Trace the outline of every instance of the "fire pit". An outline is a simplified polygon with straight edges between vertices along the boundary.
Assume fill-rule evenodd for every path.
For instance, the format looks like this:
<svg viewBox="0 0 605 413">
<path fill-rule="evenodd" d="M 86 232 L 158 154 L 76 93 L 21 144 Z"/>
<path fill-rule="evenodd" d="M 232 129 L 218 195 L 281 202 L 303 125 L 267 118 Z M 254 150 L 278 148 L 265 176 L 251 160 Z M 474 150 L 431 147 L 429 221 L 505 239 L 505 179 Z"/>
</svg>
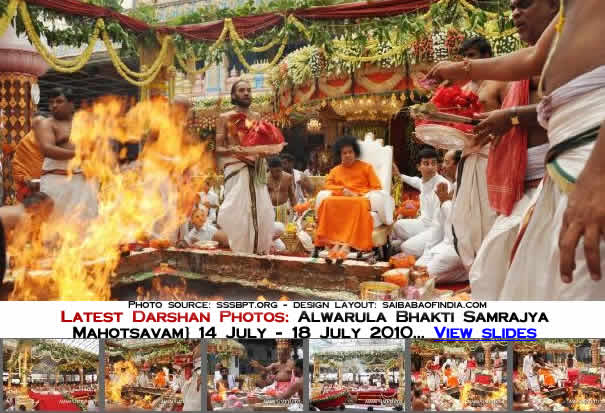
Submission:
<svg viewBox="0 0 605 413">
<path fill-rule="evenodd" d="M 321 259 L 280 256 L 261 256 L 216 250 L 184 250 L 171 248 L 162 250 L 149 248 L 139 252 L 134 252 L 127 256 L 122 256 L 111 280 L 111 298 L 116 300 L 155 299 L 161 298 L 166 300 L 197 299 L 254 300 L 260 298 L 271 300 L 285 299 L 298 300 L 357 300 L 361 282 L 378 280 L 387 267 L 386 263 L 369 264 L 355 261 L 345 262 L 342 266 L 328 265 Z M 52 271 L 48 270 L 29 271 L 27 276 L 31 289 L 49 290 L 48 299 L 52 299 Z M 0 289 L 0 300 L 7 300 L 14 287 L 14 275 L 8 272 Z"/>
</svg>

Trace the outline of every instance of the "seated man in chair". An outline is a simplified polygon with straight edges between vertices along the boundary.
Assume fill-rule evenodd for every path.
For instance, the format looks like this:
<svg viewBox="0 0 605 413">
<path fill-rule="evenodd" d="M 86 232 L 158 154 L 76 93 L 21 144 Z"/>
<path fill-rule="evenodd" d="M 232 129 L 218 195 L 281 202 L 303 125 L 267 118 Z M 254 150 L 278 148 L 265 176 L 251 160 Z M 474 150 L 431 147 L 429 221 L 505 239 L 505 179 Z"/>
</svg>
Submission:
<svg viewBox="0 0 605 413">
<path fill-rule="evenodd" d="M 331 248 L 328 255 L 329 259 L 334 259 L 341 262 L 346 258 L 352 247 L 361 252 L 373 249 L 372 234 L 374 224 L 371 210 L 382 210 L 381 202 L 384 198 L 381 192 L 382 186 L 372 165 L 358 159 L 361 154 L 360 146 L 355 137 L 349 136 L 343 136 L 335 145 L 335 154 L 340 163 L 331 170 L 326 180 L 324 188 L 317 196 L 315 207 L 318 225 L 315 242 L 316 246 L 327 246 Z"/>
</svg>

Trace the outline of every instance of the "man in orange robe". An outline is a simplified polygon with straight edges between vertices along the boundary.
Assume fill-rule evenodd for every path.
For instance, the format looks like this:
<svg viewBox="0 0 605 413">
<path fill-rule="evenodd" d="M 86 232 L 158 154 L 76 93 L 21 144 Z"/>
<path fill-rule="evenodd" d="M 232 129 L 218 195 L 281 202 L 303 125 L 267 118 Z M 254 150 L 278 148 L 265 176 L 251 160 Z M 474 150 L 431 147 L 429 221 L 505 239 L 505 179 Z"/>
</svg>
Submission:
<svg viewBox="0 0 605 413">
<path fill-rule="evenodd" d="M 371 202 L 367 196 L 369 192 L 383 188 L 372 165 L 357 159 L 360 155 L 360 148 L 355 137 L 345 136 L 336 145 L 335 153 L 340 156 L 341 163 L 330 171 L 323 190 L 317 197 L 316 205 L 318 221 L 315 243 L 318 246 L 332 245 L 329 257 L 340 260 L 346 258 L 351 247 L 363 252 L 372 249 L 372 239 L 373 221 L 371 213 Z"/>
</svg>

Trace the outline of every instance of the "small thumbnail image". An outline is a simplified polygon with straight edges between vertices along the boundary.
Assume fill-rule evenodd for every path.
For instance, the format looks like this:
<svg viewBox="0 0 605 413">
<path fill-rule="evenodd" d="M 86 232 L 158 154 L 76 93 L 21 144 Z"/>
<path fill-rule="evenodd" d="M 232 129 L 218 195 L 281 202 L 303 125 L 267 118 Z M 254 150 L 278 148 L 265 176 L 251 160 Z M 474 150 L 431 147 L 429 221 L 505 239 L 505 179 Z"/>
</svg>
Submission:
<svg viewBox="0 0 605 413">
<path fill-rule="evenodd" d="M 99 341 L 79 339 L 3 339 L 3 364 L 4 410 L 9 411 L 65 411 L 98 410 L 97 393 L 99 358 Z"/>
<path fill-rule="evenodd" d="M 452 411 L 498 411 L 507 410 L 507 342 L 482 341 L 441 341 L 418 339 L 411 341 L 411 369 L 412 375 L 411 392 L 412 410 L 419 411 L 427 410 Z"/>
<path fill-rule="evenodd" d="M 403 410 L 404 406 L 405 373 L 404 366 L 404 340 L 372 339 L 311 339 L 309 348 L 311 384 L 310 408 L 317 410 L 354 409 L 373 410 Z"/>
<path fill-rule="evenodd" d="M 303 407 L 304 380 L 303 375 L 303 341 L 284 339 L 218 339 L 208 341 L 208 410 L 243 411 L 301 411 Z"/>
<path fill-rule="evenodd" d="M 539 339 L 531 342 L 518 342 L 514 344 L 513 373 L 513 390 L 514 410 L 558 411 L 605 411 L 605 339 Z"/>
<path fill-rule="evenodd" d="M 122 339 L 120 340 L 105 340 L 105 410 L 150 410 L 173 411 L 199 411 L 201 407 L 201 353 L 200 340 L 170 339 Z"/>
</svg>

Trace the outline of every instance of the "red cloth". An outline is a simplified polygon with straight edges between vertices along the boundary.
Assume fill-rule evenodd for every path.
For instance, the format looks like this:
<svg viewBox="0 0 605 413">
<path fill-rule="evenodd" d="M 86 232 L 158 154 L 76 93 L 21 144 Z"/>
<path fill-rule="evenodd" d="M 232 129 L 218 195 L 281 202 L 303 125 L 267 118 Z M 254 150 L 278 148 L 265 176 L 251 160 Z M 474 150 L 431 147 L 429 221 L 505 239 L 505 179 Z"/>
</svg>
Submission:
<svg viewBox="0 0 605 413">
<path fill-rule="evenodd" d="M 475 113 L 481 112 L 481 107 L 478 95 L 472 91 L 465 91 L 458 85 L 447 87 L 438 87 L 430 101 L 442 112 L 472 118 Z M 414 121 L 416 126 L 428 124 L 437 124 L 452 127 L 467 133 L 472 133 L 474 125 L 450 122 L 442 122 L 423 120 L 419 120 Z"/>
<path fill-rule="evenodd" d="M 491 383 L 492 379 L 492 377 L 488 375 L 483 375 L 477 374 L 475 377 L 475 382 L 481 384 L 485 385 L 489 385 Z"/>
<path fill-rule="evenodd" d="M 100 17 L 115 19 L 124 27 L 136 32 L 142 32 L 153 29 L 162 33 L 179 33 L 188 39 L 213 41 L 217 40 L 223 28 L 224 21 L 174 27 L 168 26 L 151 26 L 144 22 L 119 13 L 113 10 L 85 3 L 79 0 L 25 0 L 30 4 L 38 5 L 62 13 L 96 18 Z M 295 10 L 294 15 L 299 18 L 312 19 L 339 19 L 386 16 L 393 16 L 428 8 L 435 0 L 387 0 L 374 3 L 368 2 L 363 2 Z M 232 20 L 240 36 L 246 38 L 267 30 L 284 22 L 284 15 L 280 13 L 268 13 L 266 14 L 232 18 Z"/>
<path fill-rule="evenodd" d="M 124 27 L 137 32 L 147 31 L 152 28 L 147 23 L 130 17 L 110 9 L 85 3 L 79 0 L 26 0 L 28 4 L 32 4 L 41 6 L 45 8 L 52 9 L 66 14 L 84 16 L 93 18 L 104 17 L 115 19 Z"/>
<path fill-rule="evenodd" d="M 45 395 L 34 392 L 30 390 L 28 395 L 32 399 L 39 401 L 39 406 L 38 404 L 37 410 L 42 411 L 81 411 L 81 409 L 75 404 L 67 400 L 60 393 L 59 395 L 51 394 Z"/>
<path fill-rule="evenodd" d="M 392 399 L 396 398 L 397 393 L 397 389 L 389 389 L 385 390 L 364 390 L 356 392 L 351 392 L 351 394 L 357 394 L 357 404 L 378 405 L 382 404 L 378 401 L 385 399 Z"/>
<path fill-rule="evenodd" d="M 488 159 L 487 173 L 488 195 L 491 208 L 500 214 L 508 216 L 512 211 L 516 202 L 522 198 L 525 190 L 525 176 L 527 165 L 527 129 L 515 125 L 506 135 L 501 138 L 499 145 L 491 147 Z M 502 109 L 518 106 L 528 105 L 530 80 L 523 80 L 512 84 L 502 105 Z"/>
<path fill-rule="evenodd" d="M 294 11 L 296 17 L 308 19 L 340 19 L 370 17 L 389 16 L 393 16 L 418 10 L 427 8 L 435 1 L 429 0 L 388 0 L 376 2 L 363 2 L 320 7 L 316 7 Z"/>
<path fill-rule="evenodd" d="M 227 126 L 230 136 L 237 136 L 242 146 L 270 145 L 284 143 L 285 140 L 280 130 L 270 123 L 262 120 L 248 120 L 246 114 L 242 113 L 238 113 L 230 116 Z"/>
<path fill-rule="evenodd" d="M 236 17 L 232 19 L 238 34 L 242 37 L 246 38 L 262 32 L 280 24 L 283 23 L 283 15 L 271 13 L 241 17 Z M 214 41 L 218 39 L 223 29 L 224 21 L 215 21 L 217 22 L 178 26 L 180 27 L 160 26 L 157 31 L 168 33 L 173 32 L 177 32 L 190 39 L 195 40 L 201 40 Z"/>
<path fill-rule="evenodd" d="M 575 383 L 578 381 L 579 373 L 579 369 L 575 368 L 569 368 L 567 372 L 568 374 L 568 381 Z"/>
<path fill-rule="evenodd" d="M 579 384 L 581 385 L 598 386 L 598 385 L 600 381 L 600 376 L 595 374 L 581 374 L 579 377 Z"/>
</svg>

